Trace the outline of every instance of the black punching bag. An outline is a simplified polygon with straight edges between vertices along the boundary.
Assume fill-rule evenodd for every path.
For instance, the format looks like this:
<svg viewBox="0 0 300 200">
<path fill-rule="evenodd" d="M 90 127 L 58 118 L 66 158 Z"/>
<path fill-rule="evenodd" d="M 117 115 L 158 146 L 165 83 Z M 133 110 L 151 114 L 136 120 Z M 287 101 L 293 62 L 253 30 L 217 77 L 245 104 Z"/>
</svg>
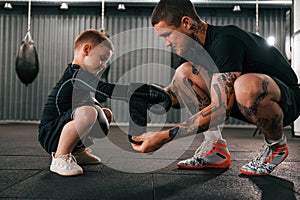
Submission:
<svg viewBox="0 0 300 200">
<path fill-rule="evenodd" d="M 37 75 L 39 71 L 39 64 L 38 57 L 35 46 L 34 47 L 34 42 L 31 37 L 30 32 L 27 32 L 26 36 L 25 37 L 22 41 L 16 58 L 16 72 L 21 81 L 27 86 L 29 84 L 33 82 Z"/>
</svg>

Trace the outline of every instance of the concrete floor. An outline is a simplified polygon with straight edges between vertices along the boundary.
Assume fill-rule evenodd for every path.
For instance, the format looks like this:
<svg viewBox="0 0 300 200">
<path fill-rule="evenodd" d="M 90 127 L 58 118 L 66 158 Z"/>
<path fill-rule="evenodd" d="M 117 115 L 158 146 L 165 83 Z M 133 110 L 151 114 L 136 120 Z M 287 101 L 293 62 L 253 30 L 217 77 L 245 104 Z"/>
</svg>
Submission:
<svg viewBox="0 0 300 200">
<path fill-rule="evenodd" d="M 175 166 L 178 161 L 192 156 L 202 140 L 202 134 L 186 139 L 175 140 L 157 153 L 149 154 L 141 154 L 132 152 L 125 133 L 117 127 L 112 127 L 108 138 L 98 139 L 95 145 L 91 147 L 96 154 L 101 157 L 103 164 L 90 166 L 83 166 L 84 174 L 76 177 L 62 177 L 49 171 L 50 157 L 41 147 L 37 140 L 37 124 L 14 124 L 0 124 L 0 199 L 123 199 L 223 199 L 252 199 L 272 199 L 289 200 L 300 199 L 300 138 L 291 137 L 291 130 L 285 130 L 287 134 L 290 153 L 288 158 L 276 168 L 270 176 L 262 177 L 249 177 L 239 174 L 239 168 L 253 158 L 262 145 L 263 139 L 261 135 L 252 136 L 254 129 L 236 128 L 224 128 L 223 135 L 228 144 L 232 159 L 232 163 L 230 169 L 188 170 L 180 170 Z"/>
</svg>

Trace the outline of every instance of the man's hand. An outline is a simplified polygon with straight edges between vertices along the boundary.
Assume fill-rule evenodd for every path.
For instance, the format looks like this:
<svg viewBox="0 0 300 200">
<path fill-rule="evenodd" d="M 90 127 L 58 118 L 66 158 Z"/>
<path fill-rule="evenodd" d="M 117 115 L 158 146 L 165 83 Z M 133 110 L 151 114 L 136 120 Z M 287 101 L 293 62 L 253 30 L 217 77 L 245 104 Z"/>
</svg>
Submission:
<svg viewBox="0 0 300 200">
<path fill-rule="evenodd" d="M 132 139 L 138 142 L 143 142 L 140 144 L 135 144 L 131 143 L 132 148 L 137 151 L 144 153 L 152 152 L 158 149 L 164 145 L 166 143 L 172 140 L 169 135 L 169 130 L 162 130 L 164 131 L 156 132 L 147 132 L 143 134 L 140 136 L 132 136 Z"/>
</svg>

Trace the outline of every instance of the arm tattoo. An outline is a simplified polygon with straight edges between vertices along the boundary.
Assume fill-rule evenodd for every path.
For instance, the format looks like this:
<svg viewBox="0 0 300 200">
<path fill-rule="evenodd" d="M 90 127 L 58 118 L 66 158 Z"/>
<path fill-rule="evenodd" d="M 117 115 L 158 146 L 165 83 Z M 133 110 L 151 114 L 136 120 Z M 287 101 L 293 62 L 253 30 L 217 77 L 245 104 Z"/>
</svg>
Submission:
<svg viewBox="0 0 300 200">
<path fill-rule="evenodd" d="M 225 81 L 225 93 L 227 94 L 227 98 L 226 102 L 230 102 L 231 101 L 230 97 L 231 98 L 235 96 L 234 91 L 234 83 L 237 78 L 238 77 L 234 74 L 229 74 L 229 76 L 227 80 L 225 80 L 227 79 L 223 76 L 220 77 L 224 79 L 222 80 Z M 232 106 L 227 106 L 226 111 L 226 116 L 229 117 L 231 110 Z"/>
<path fill-rule="evenodd" d="M 211 104 L 207 106 L 192 116 L 186 121 L 182 123 L 178 126 L 172 129 L 170 129 L 169 134 L 172 139 L 176 136 L 181 137 L 186 135 L 190 135 L 192 133 L 198 133 L 203 132 L 209 129 L 209 127 L 214 127 L 224 122 L 225 118 L 228 116 L 233 105 L 234 99 L 234 93 L 233 84 L 237 77 L 237 74 L 228 72 L 229 73 L 222 73 L 214 75 L 212 83 L 212 91 Z"/>
<path fill-rule="evenodd" d="M 185 76 L 183 79 L 183 84 L 184 84 L 186 89 L 185 93 L 188 94 L 193 94 L 191 95 L 185 95 L 184 97 L 185 101 L 184 99 L 187 108 L 188 108 L 191 113 L 195 113 L 198 112 L 198 106 L 197 106 L 195 101 L 193 100 L 193 96 L 196 95 L 192 87 L 193 87 L 194 83 L 189 79 L 188 80 Z"/>
<path fill-rule="evenodd" d="M 172 105 L 176 104 L 178 101 L 177 97 L 175 93 L 176 91 L 175 92 L 173 88 L 173 91 L 169 86 L 166 90 L 169 95 L 170 95 L 172 103 Z"/>
<path fill-rule="evenodd" d="M 173 79 L 171 83 L 166 89 L 166 90 L 170 96 L 171 97 L 172 105 L 174 105 L 179 104 L 180 100 L 179 99 L 179 91 L 178 93 L 179 89 L 176 86 L 176 80 Z"/>
<path fill-rule="evenodd" d="M 200 71 L 200 70 L 193 65 L 192 66 L 192 73 L 195 75 L 199 75 Z"/>
</svg>

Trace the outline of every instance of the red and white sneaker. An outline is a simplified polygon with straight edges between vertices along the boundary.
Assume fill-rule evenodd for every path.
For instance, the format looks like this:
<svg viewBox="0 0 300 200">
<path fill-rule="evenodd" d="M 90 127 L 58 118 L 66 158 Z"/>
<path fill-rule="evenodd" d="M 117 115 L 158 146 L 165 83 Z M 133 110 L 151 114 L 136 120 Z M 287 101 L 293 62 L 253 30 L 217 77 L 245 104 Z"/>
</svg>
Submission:
<svg viewBox="0 0 300 200">
<path fill-rule="evenodd" d="M 227 147 L 226 142 L 224 139 L 220 139 L 216 140 L 214 137 L 214 139 L 206 141 L 204 141 L 201 145 L 196 151 L 193 157 L 179 162 L 177 164 L 178 167 L 184 169 L 195 169 L 214 168 L 229 168 L 231 163 L 231 159 L 229 151 Z"/>
<path fill-rule="evenodd" d="M 262 149 L 256 158 L 247 164 L 243 166 L 240 170 L 241 173 L 247 175 L 256 176 L 260 176 L 269 175 L 275 168 L 277 166 L 283 161 L 285 160 L 288 155 L 288 151 L 287 140 L 285 136 L 283 136 L 281 140 L 279 142 L 268 144 L 270 143 L 266 142 L 265 143 Z"/>
</svg>

